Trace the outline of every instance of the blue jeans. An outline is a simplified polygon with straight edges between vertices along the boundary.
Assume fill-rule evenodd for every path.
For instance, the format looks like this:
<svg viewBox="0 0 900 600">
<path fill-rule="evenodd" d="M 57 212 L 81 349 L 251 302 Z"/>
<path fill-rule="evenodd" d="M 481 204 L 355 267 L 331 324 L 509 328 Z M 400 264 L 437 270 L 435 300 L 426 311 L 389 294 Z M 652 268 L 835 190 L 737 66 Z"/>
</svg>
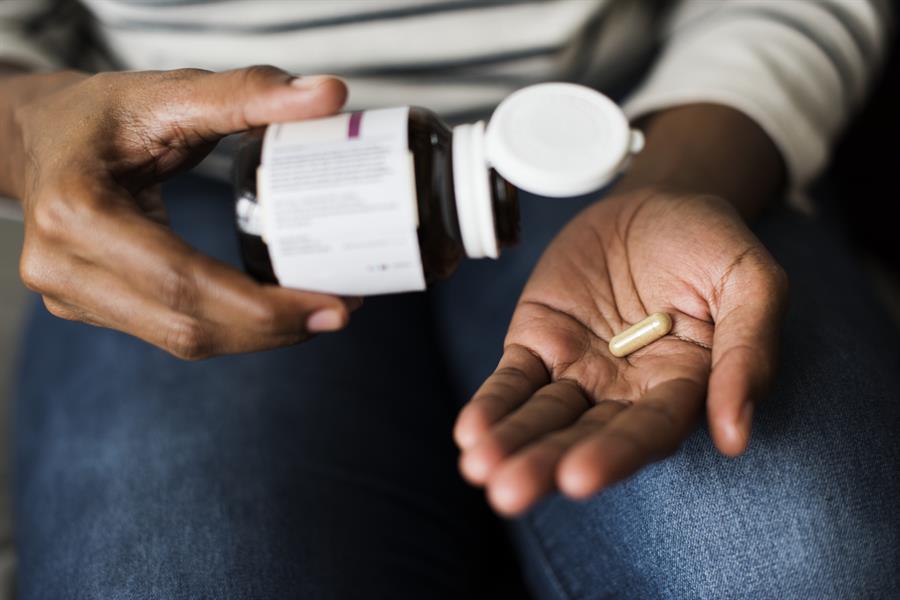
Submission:
<svg viewBox="0 0 900 600">
<path fill-rule="evenodd" d="M 369 299 L 346 331 L 283 350 L 185 364 L 126 335 L 53 319 L 37 302 L 25 337 L 15 409 L 15 500 L 21 599 L 254 598 L 524 598 L 523 579 L 535 598 L 748 598 L 889 597 L 900 589 L 900 341 L 828 221 L 777 210 L 759 225 L 758 233 L 792 277 L 791 306 L 784 331 L 781 376 L 769 400 L 759 409 L 750 452 L 735 461 L 719 456 L 701 426 L 676 455 L 584 503 L 551 496 L 520 520 L 502 524 L 458 477 L 450 430 L 459 407 L 495 365 L 515 299 L 544 246 L 586 201 L 523 200 L 523 245 L 496 261 L 473 261 L 431 292 Z M 202 250 L 236 264 L 229 189 L 190 175 L 166 187 L 174 227 Z"/>
</svg>

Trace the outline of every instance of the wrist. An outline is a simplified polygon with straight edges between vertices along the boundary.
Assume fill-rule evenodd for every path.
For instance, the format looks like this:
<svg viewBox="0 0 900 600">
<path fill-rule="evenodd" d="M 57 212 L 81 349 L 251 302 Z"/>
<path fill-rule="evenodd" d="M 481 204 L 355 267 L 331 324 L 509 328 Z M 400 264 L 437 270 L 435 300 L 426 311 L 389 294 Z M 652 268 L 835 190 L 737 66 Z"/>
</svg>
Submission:
<svg viewBox="0 0 900 600">
<path fill-rule="evenodd" d="M 25 129 L 27 125 L 27 119 L 23 117 L 23 109 L 38 98 L 50 94 L 86 77 L 85 74 L 73 71 L 62 71 L 50 73 L 32 73 L 6 66 L 0 72 L 0 122 L 0 142 L 5 152 L 4 160 L 0 164 L 0 195 L 21 200 L 24 191 L 28 152 L 25 140 Z"/>
<path fill-rule="evenodd" d="M 785 168 L 780 153 L 765 132 L 753 121 L 735 109 L 711 104 L 696 104 L 664 110 L 648 116 L 640 123 L 647 141 L 644 150 L 636 156 L 627 172 L 616 185 L 615 192 L 627 192 L 645 188 L 676 194 L 703 194 L 719 196 L 729 201 L 746 217 L 755 216 L 780 194 L 785 182 Z"/>
</svg>

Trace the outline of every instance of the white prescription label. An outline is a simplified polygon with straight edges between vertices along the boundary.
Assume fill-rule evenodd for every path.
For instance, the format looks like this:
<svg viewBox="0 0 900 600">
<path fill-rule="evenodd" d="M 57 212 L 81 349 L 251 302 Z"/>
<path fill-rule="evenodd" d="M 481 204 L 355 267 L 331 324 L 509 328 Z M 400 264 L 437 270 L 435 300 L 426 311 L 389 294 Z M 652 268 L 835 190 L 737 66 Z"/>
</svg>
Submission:
<svg viewBox="0 0 900 600">
<path fill-rule="evenodd" d="M 270 125 L 265 133 L 261 164 L 257 175 L 262 219 L 263 236 L 268 246 L 273 268 L 281 286 L 341 295 L 360 296 L 426 289 L 416 228 L 418 220 L 413 166 L 407 140 L 408 108 L 391 108 L 343 114 L 318 120 Z"/>
</svg>

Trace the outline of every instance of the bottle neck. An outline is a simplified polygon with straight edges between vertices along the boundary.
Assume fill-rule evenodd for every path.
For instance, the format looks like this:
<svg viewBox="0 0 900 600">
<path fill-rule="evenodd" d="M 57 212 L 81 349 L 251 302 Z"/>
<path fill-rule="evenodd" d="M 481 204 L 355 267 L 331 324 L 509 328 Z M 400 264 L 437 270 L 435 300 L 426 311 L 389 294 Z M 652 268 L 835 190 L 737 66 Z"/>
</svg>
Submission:
<svg viewBox="0 0 900 600">
<path fill-rule="evenodd" d="M 466 255 L 470 258 L 498 258 L 500 243 L 495 222 L 494 202 L 490 170 L 485 153 L 484 133 L 485 129 L 484 122 L 480 121 L 475 123 L 456 126 L 453 130 L 452 157 L 452 165 L 455 201 L 461 237 Z"/>
<path fill-rule="evenodd" d="M 518 243 L 519 239 L 520 216 L 518 198 L 518 189 L 498 173 L 495 168 L 490 168 L 490 179 L 492 195 L 492 207 L 494 216 L 495 228 L 498 243 L 501 248 L 512 246 Z"/>
</svg>

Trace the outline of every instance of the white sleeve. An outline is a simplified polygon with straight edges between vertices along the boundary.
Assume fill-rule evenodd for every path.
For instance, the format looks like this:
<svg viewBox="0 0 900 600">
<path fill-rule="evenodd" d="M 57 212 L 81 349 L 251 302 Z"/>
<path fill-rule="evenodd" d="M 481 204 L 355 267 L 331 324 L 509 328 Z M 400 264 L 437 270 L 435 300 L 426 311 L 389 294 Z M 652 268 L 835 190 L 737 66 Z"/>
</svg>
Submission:
<svg viewBox="0 0 900 600">
<path fill-rule="evenodd" d="M 51 0 L 0 0 L 0 62 L 7 62 L 24 65 L 35 70 L 48 70 L 59 68 L 63 61 L 51 49 L 40 34 L 40 21 L 51 20 L 56 3 Z"/>
<path fill-rule="evenodd" d="M 875 0 L 683 0 L 670 17 L 662 53 L 646 81 L 625 103 L 625 111 L 632 120 L 661 109 L 692 103 L 714 103 L 729 106 L 749 116 L 767 132 L 785 159 L 792 189 L 800 190 L 825 167 L 832 142 L 863 98 L 869 83 L 884 58 L 889 27 L 888 3 Z"/>
</svg>

